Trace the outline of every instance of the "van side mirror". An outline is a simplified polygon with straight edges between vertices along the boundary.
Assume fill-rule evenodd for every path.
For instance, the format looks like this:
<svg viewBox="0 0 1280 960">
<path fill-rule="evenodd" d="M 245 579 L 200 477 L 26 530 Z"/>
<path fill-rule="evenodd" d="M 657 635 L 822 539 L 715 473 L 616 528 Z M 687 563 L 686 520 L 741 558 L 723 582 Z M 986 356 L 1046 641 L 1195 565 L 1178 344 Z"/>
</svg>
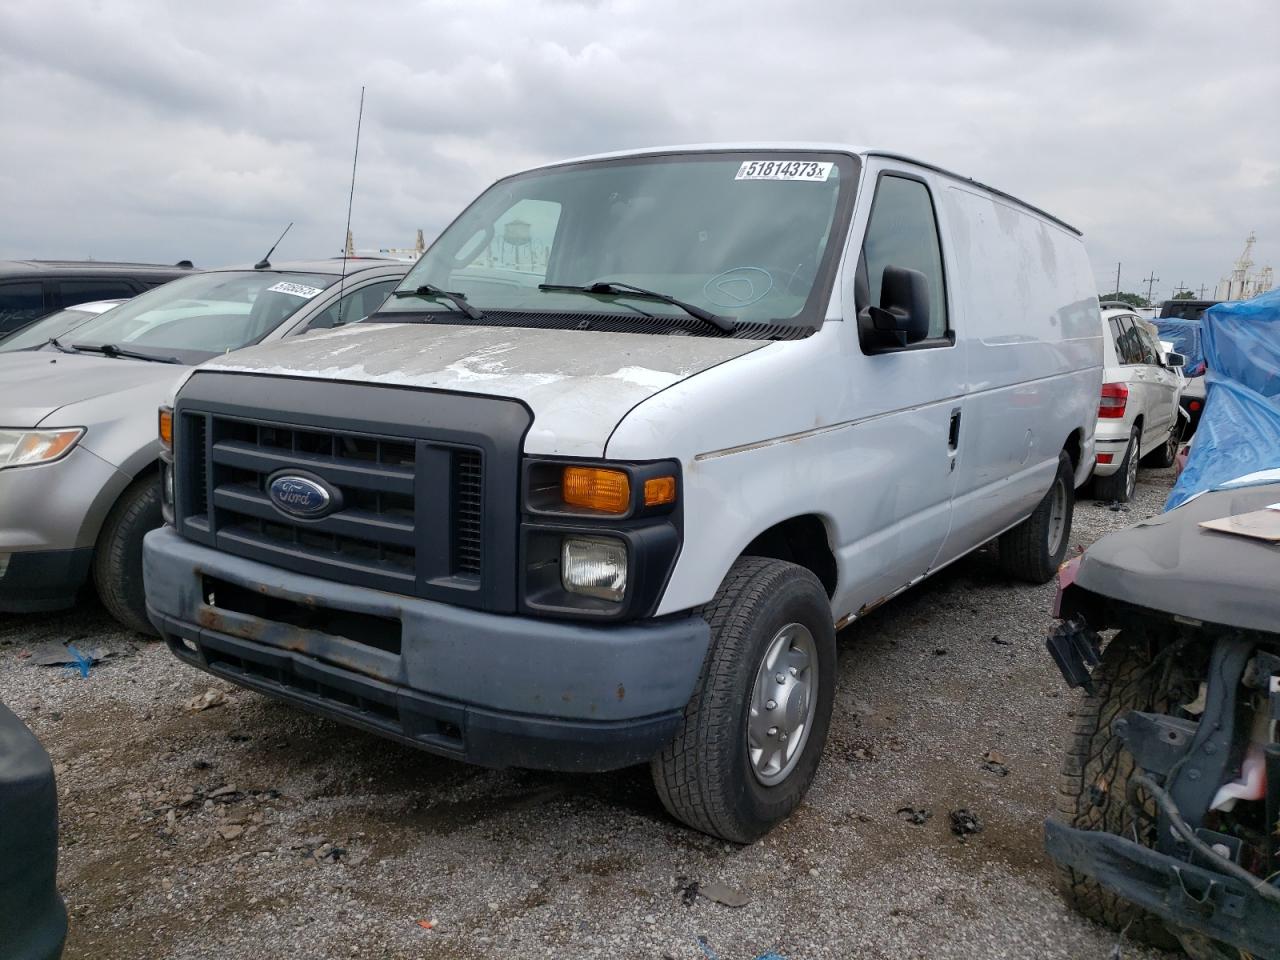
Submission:
<svg viewBox="0 0 1280 960">
<path fill-rule="evenodd" d="M 868 311 L 872 324 L 875 342 L 878 346 L 903 347 L 927 338 L 930 324 L 930 306 L 928 281 L 921 271 L 886 265 L 882 275 L 880 306 L 870 306 Z"/>
<path fill-rule="evenodd" d="M 1168 352 L 1165 356 L 1165 366 L 1171 369 L 1179 369 L 1185 366 L 1188 362 L 1186 356 L 1176 352 Z"/>
</svg>

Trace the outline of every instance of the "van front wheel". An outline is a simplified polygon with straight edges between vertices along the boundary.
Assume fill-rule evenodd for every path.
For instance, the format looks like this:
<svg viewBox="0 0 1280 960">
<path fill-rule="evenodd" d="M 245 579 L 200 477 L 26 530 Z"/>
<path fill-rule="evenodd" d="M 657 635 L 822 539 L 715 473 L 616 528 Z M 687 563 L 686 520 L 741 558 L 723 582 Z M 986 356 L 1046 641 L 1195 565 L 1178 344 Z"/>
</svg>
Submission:
<svg viewBox="0 0 1280 960">
<path fill-rule="evenodd" d="M 1032 583 L 1041 584 L 1051 580 L 1065 557 L 1069 543 L 1074 509 L 1074 473 L 1070 456 L 1064 450 L 1059 454 L 1057 471 L 1053 484 L 1031 516 L 999 537 L 998 550 L 1000 565 L 1007 575 Z"/>
<path fill-rule="evenodd" d="M 735 563 L 712 602 L 701 611 L 711 630 L 711 642 L 696 688 L 674 741 L 650 764 L 656 788 L 668 812 L 689 826 L 724 840 L 746 844 L 759 838 L 798 807 L 815 775 L 829 728 L 835 685 L 835 637 L 828 597 L 818 579 L 804 567 L 774 559 L 745 557 Z"/>
</svg>

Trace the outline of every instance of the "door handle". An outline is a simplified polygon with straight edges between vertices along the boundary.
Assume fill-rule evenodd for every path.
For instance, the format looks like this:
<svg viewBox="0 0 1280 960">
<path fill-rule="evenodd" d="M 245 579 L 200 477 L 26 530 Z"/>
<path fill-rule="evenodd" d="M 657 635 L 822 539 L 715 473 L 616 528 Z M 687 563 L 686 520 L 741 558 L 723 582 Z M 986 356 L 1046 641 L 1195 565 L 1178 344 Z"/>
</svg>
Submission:
<svg viewBox="0 0 1280 960">
<path fill-rule="evenodd" d="M 961 408 L 953 408 L 950 415 L 948 442 L 949 452 L 953 453 L 957 451 L 958 446 L 961 418 Z"/>
</svg>

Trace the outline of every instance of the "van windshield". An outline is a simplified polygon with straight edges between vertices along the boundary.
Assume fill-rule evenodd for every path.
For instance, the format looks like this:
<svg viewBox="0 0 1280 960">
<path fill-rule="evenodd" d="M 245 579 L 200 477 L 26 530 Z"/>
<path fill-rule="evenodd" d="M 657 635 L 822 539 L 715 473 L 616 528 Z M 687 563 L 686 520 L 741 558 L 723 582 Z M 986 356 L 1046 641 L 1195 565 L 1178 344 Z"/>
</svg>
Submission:
<svg viewBox="0 0 1280 960">
<path fill-rule="evenodd" d="M 570 327 L 585 315 L 688 318 L 679 306 L 617 292 L 588 294 L 545 286 L 571 287 L 610 282 L 656 291 L 736 322 L 817 325 L 824 314 L 856 186 L 857 160 L 841 153 L 772 152 L 698 153 L 635 157 L 578 163 L 532 171 L 499 182 L 483 194 L 437 239 L 371 321 L 393 321 L 409 314 L 447 313 L 466 323 L 457 304 L 444 297 L 412 295 L 427 285 L 466 296 L 466 303 L 497 323 L 513 313 L 551 315 Z M 689 331 L 716 335 L 716 328 L 691 323 Z"/>
</svg>

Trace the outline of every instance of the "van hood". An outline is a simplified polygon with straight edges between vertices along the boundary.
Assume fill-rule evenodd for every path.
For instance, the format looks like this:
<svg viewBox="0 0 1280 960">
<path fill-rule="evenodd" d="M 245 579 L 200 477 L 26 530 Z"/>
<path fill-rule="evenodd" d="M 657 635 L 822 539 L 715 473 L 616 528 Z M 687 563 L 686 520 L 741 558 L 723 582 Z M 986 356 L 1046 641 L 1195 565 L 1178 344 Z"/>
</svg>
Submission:
<svg viewBox="0 0 1280 960">
<path fill-rule="evenodd" d="M 253 347 L 208 362 L 203 369 L 278 376 L 342 380 L 475 393 L 520 400 L 532 410 L 535 418 L 525 442 L 525 452 L 550 455 L 602 456 L 611 431 L 631 408 L 659 391 L 721 363 L 770 345 L 768 341 L 689 336 L 409 323 L 359 323 L 326 333 Z"/>
<path fill-rule="evenodd" d="M 0 354 L 0 427 L 32 428 L 63 407 L 123 392 L 148 384 L 169 384 L 180 376 L 183 368 L 172 364 L 147 362 L 132 359 L 58 353 L 47 351 L 16 351 Z"/>
</svg>

